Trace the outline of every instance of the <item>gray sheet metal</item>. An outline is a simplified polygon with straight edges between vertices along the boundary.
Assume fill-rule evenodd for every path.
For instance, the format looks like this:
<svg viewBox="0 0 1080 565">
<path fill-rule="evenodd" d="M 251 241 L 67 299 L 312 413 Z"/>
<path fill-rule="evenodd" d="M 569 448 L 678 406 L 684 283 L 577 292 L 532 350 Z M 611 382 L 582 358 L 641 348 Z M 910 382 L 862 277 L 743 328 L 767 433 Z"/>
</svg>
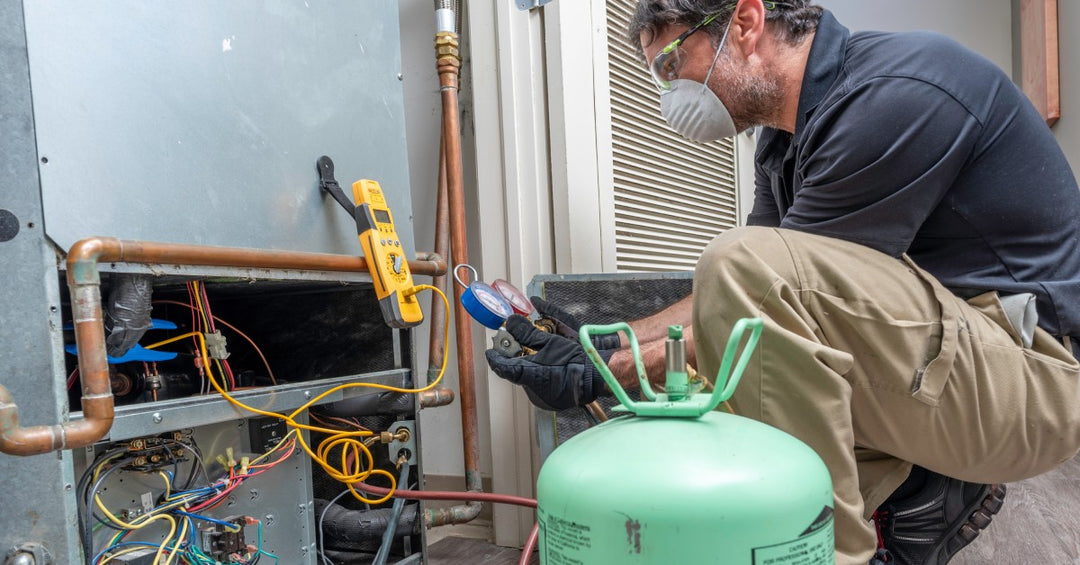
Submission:
<svg viewBox="0 0 1080 565">
<path fill-rule="evenodd" d="M 115 441 L 143 436 L 149 433 L 160 433 L 182 427 L 200 426 L 255 415 L 233 406 L 217 394 L 207 396 L 196 396 L 163 401 L 152 404 L 138 404 L 116 407 L 114 422 L 107 439 Z M 275 386 L 237 392 L 231 396 L 252 407 L 271 412 L 288 413 L 313 398 L 341 384 L 361 382 L 401 387 L 408 385 L 410 372 L 406 369 L 376 373 Z M 323 397 L 317 404 L 323 404 L 365 394 L 371 394 L 381 392 L 376 389 L 358 386 L 341 390 Z M 81 418 L 81 413 L 74 413 L 73 418 Z"/>
<path fill-rule="evenodd" d="M 33 132 L 28 64 L 24 40 L 22 6 L 18 0 L 0 0 L 0 171 L 0 207 L 16 217 L 19 231 L 0 245 L 0 383 L 10 391 L 20 408 L 19 416 L 24 425 L 59 423 L 65 414 L 66 400 L 61 349 L 59 288 L 56 273 L 56 256 L 44 238 Z M 69 523 L 74 523 L 73 473 L 71 452 L 22 458 L 0 454 L 0 505 L 4 510 L 0 525 L 0 556 L 14 545 L 34 541 L 44 543 L 57 563 L 79 563 L 78 542 Z"/>
<path fill-rule="evenodd" d="M 65 250 L 80 238 L 97 235 L 168 242 L 335 253 L 360 253 L 353 220 L 318 188 L 315 160 L 324 153 L 335 159 L 337 179 L 347 191 L 357 178 L 378 179 L 387 195 L 407 253 L 414 251 L 400 63 L 398 9 L 395 0 L 265 1 L 212 2 L 191 0 L 162 4 L 125 0 L 110 2 L 29 2 L 26 7 L 26 31 L 47 235 Z"/>
</svg>

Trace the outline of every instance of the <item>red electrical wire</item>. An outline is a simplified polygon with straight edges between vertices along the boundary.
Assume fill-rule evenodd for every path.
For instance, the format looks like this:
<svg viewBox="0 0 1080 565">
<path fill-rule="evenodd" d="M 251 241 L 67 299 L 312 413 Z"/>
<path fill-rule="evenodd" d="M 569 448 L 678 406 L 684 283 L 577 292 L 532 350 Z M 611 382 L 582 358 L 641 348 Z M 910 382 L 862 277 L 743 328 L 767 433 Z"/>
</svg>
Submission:
<svg viewBox="0 0 1080 565">
<path fill-rule="evenodd" d="M 275 385 L 278 384 L 268 361 L 263 353 L 253 340 L 239 329 L 220 318 L 215 316 L 213 319 L 237 334 L 248 342 L 263 362 L 268 374 L 271 383 Z M 195 307 L 178 301 L 168 300 L 154 300 L 151 304 L 171 304 L 188 308 L 192 311 L 192 315 L 194 320 L 195 314 Z M 198 342 L 197 338 L 192 338 L 195 340 L 196 348 L 198 350 Z M 193 327 L 196 327 L 193 320 Z"/>
<path fill-rule="evenodd" d="M 533 527 L 522 550 L 522 554 L 518 565 L 528 565 L 532 554 L 536 547 L 538 539 L 538 523 L 534 523 Z"/>
</svg>

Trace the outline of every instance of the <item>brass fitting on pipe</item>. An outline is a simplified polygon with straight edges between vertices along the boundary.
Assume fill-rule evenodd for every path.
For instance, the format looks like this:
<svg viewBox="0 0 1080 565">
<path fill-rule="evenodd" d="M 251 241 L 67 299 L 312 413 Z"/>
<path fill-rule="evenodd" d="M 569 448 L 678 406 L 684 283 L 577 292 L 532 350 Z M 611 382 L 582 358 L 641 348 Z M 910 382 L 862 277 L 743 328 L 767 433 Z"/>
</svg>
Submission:
<svg viewBox="0 0 1080 565">
<path fill-rule="evenodd" d="M 441 73 L 444 66 L 453 67 L 455 73 L 461 67 L 461 59 L 457 33 L 445 31 L 436 33 L 435 38 L 436 60 L 437 66 Z"/>
<path fill-rule="evenodd" d="M 73 449 L 88 446 L 104 437 L 110 430 L 114 416 L 114 406 L 106 354 L 98 266 L 101 262 L 155 263 L 292 270 L 365 271 L 368 267 L 362 257 L 342 255 L 216 247 L 123 240 L 103 237 L 84 239 L 74 244 L 67 254 L 67 282 L 71 296 L 79 370 L 82 377 L 82 398 L 83 420 L 24 428 L 19 425 L 18 406 L 8 390 L 0 385 L 0 452 L 20 456 L 40 454 L 62 449 Z M 440 275 L 447 273 L 445 263 L 437 254 L 426 254 L 424 261 L 409 261 L 409 267 L 415 274 Z"/>
</svg>

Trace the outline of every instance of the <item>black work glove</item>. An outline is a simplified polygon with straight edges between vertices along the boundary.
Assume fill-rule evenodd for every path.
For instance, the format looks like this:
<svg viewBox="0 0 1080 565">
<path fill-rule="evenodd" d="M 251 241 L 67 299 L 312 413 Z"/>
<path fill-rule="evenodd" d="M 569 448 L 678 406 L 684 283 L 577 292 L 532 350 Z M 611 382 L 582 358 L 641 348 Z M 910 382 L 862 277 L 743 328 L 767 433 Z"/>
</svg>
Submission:
<svg viewBox="0 0 1080 565">
<path fill-rule="evenodd" d="M 535 350 L 536 354 L 519 357 L 505 357 L 493 349 L 486 350 L 488 365 L 500 377 L 524 387 L 531 401 L 539 407 L 548 410 L 558 410 L 585 405 L 593 401 L 606 390 L 603 378 L 578 341 L 539 330 L 528 319 L 514 314 L 505 322 L 505 328 L 522 346 Z M 599 354 L 606 363 L 615 350 L 600 350 Z"/>
<path fill-rule="evenodd" d="M 540 315 L 555 322 L 557 334 L 577 342 L 579 330 L 582 325 L 577 318 L 560 307 L 537 296 L 531 296 L 530 300 Z M 621 342 L 618 334 L 606 334 L 589 336 L 593 344 L 598 350 L 612 350 L 620 348 Z"/>
</svg>

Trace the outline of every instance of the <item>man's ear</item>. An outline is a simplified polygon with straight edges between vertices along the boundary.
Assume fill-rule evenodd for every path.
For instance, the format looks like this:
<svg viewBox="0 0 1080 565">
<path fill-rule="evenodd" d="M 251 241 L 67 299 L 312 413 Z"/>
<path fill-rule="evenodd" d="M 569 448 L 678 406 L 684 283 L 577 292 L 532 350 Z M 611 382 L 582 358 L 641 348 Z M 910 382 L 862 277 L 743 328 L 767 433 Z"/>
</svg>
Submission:
<svg viewBox="0 0 1080 565">
<path fill-rule="evenodd" d="M 735 48 L 741 52 L 744 58 L 758 51 L 759 43 L 764 33 L 765 19 L 766 12 L 762 0 L 738 0 L 736 7 L 732 15 L 732 21 L 728 34 L 732 39 Z"/>
</svg>

